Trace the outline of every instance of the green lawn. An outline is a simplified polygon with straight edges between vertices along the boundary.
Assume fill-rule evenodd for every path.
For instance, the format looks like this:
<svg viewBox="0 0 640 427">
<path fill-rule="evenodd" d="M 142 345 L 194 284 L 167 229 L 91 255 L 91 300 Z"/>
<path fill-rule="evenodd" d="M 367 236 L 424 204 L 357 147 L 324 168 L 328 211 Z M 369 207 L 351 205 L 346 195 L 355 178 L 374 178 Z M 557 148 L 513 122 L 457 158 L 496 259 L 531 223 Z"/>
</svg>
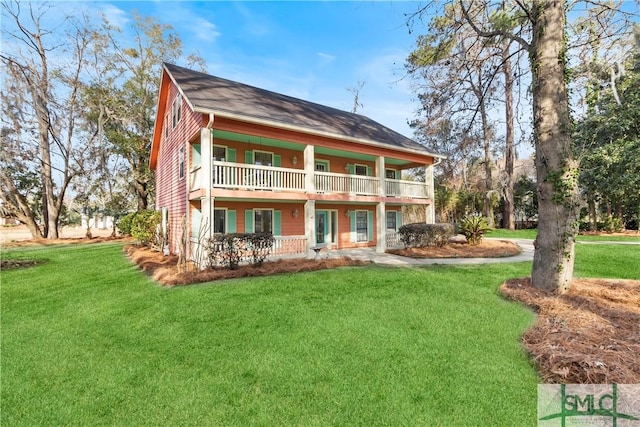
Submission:
<svg viewBox="0 0 640 427">
<path fill-rule="evenodd" d="M 486 233 L 486 237 L 497 238 L 531 239 L 535 239 L 537 234 L 537 229 L 516 230 L 512 231 L 504 229 L 494 229 Z M 614 236 L 605 233 L 597 236 L 589 235 L 580 235 L 576 236 L 576 241 L 580 242 L 582 241 L 611 242 L 640 242 L 640 234 L 627 236 Z"/>
<path fill-rule="evenodd" d="M 529 275 L 530 263 L 456 267 L 398 268 L 371 266 L 239 280 L 169 289 L 154 284 L 125 259 L 119 245 L 99 244 L 10 251 L 2 257 L 36 258 L 49 260 L 34 268 L 2 271 L 1 298 L 2 331 L 1 410 L 3 425 L 81 424 L 94 425 L 536 425 L 536 375 L 518 340 L 534 319 L 531 312 L 498 296 L 497 288 L 505 278 Z M 576 272 L 589 274 L 579 257 L 596 257 L 604 245 L 580 245 Z"/>
</svg>

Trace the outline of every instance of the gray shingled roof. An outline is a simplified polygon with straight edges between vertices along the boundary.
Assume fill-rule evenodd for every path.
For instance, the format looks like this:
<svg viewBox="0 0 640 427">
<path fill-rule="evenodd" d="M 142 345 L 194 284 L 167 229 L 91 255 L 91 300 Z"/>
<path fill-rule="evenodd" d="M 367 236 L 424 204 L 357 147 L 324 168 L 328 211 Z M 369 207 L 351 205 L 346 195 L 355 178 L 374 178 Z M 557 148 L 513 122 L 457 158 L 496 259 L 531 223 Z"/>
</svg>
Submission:
<svg viewBox="0 0 640 427">
<path fill-rule="evenodd" d="M 421 153 L 434 155 L 423 146 L 408 138 L 364 116 L 277 93 L 177 66 L 165 62 L 164 66 L 195 110 L 200 112 L 227 113 L 237 116 L 257 119 L 279 125 L 293 126 L 300 129 L 348 137 L 396 147 Z"/>
</svg>

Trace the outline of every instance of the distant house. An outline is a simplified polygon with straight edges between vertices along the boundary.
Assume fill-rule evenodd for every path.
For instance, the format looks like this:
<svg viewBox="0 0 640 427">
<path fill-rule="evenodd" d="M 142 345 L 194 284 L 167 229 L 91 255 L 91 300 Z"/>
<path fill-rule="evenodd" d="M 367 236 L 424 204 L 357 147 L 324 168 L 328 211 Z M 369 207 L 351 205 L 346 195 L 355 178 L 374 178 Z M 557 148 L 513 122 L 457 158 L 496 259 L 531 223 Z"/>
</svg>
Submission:
<svg viewBox="0 0 640 427">
<path fill-rule="evenodd" d="M 427 222 L 433 222 L 433 166 L 438 156 L 412 140 L 366 117 L 168 64 L 164 63 L 149 165 L 156 172 L 156 208 L 164 211 L 164 221 L 169 227 L 170 252 L 178 252 L 183 216 L 190 235 L 189 257 L 195 253 L 198 242 L 217 233 L 250 232 L 271 232 L 276 238 L 275 253 L 296 252 L 305 256 L 320 245 L 332 248 L 374 247 L 382 253 L 394 239 L 402 221 L 402 206 L 417 205 L 425 207 Z M 402 180 L 402 170 L 425 167 L 426 183 Z"/>
</svg>

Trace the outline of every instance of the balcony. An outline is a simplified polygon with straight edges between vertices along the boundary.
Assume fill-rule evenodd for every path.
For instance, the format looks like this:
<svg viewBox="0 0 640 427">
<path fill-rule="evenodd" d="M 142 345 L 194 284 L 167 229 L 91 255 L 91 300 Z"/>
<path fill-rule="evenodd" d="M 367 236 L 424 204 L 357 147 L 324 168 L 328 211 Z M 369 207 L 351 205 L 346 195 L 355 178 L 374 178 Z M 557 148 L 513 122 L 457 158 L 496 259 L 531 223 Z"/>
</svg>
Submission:
<svg viewBox="0 0 640 427">
<path fill-rule="evenodd" d="M 260 165 L 215 161 L 212 167 L 212 187 L 224 189 L 294 192 L 306 192 L 306 174 L 304 170 Z M 379 196 L 379 179 L 375 177 L 335 173 L 325 172 L 314 172 L 315 194 L 346 194 L 366 196 Z M 385 196 L 390 197 L 421 199 L 431 198 L 430 190 L 423 182 L 419 182 L 391 179 L 385 179 Z M 194 191 L 203 188 L 202 168 L 198 166 L 191 171 L 190 178 L 190 190 Z"/>
</svg>

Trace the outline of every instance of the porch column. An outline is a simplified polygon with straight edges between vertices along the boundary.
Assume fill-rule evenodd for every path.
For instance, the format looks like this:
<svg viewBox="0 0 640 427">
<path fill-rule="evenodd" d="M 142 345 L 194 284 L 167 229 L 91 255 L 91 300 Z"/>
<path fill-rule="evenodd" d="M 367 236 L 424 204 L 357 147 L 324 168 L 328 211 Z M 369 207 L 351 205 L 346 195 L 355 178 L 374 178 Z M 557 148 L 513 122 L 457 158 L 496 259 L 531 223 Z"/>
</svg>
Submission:
<svg viewBox="0 0 640 427">
<path fill-rule="evenodd" d="M 304 211 L 305 235 L 307 243 L 306 249 L 307 251 L 307 255 L 310 256 L 311 248 L 316 246 L 315 225 L 315 200 L 308 200 L 305 202 Z"/>
<path fill-rule="evenodd" d="M 305 181 L 305 185 L 306 193 L 311 194 L 315 194 L 315 175 L 314 177 L 315 170 L 314 147 L 313 145 L 306 145 L 304 151 L 304 161 Z"/>
<path fill-rule="evenodd" d="M 384 253 L 386 250 L 386 202 L 380 202 L 377 204 L 376 215 L 376 229 L 377 233 L 376 252 L 379 253 Z"/>
<path fill-rule="evenodd" d="M 376 160 L 376 166 L 378 182 L 378 196 L 382 197 L 386 196 L 386 186 L 385 181 L 386 177 L 385 162 L 384 156 L 378 156 Z"/>
<path fill-rule="evenodd" d="M 428 164 L 430 165 L 425 165 L 425 189 L 426 193 L 431 200 L 430 204 L 426 206 L 426 222 L 431 224 L 435 223 L 435 206 L 434 208 L 435 200 L 434 184 L 433 169 L 434 169 L 433 164 Z"/>
<path fill-rule="evenodd" d="M 211 193 L 212 187 L 212 145 L 213 131 L 205 127 L 201 129 L 200 135 L 201 155 L 201 189 L 204 189 L 205 193 L 201 200 L 201 224 L 205 221 L 208 227 L 205 231 L 205 238 L 209 238 L 213 235 L 212 231 L 213 229 L 212 225 L 214 210 L 214 204 Z"/>
</svg>

